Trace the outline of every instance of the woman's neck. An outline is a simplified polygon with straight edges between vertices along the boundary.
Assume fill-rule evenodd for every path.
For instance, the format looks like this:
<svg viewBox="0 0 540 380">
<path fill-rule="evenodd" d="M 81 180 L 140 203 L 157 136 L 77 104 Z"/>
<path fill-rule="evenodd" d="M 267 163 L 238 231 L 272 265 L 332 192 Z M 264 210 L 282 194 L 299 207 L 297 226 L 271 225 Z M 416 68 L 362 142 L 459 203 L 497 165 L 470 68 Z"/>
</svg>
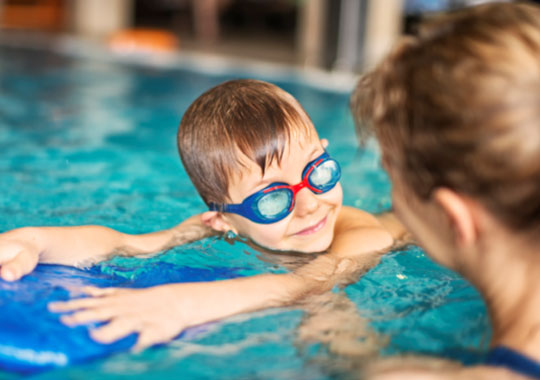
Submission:
<svg viewBox="0 0 540 380">
<path fill-rule="evenodd" d="M 540 361 L 540 290 L 540 251 L 537 246 L 532 249 L 530 242 L 519 241 L 519 237 L 506 235 L 500 235 L 490 241 L 479 255 L 475 266 L 470 272 L 465 274 L 479 290 L 486 301 L 493 328 L 492 346 L 504 345 L 517 350 L 535 359 Z"/>
</svg>

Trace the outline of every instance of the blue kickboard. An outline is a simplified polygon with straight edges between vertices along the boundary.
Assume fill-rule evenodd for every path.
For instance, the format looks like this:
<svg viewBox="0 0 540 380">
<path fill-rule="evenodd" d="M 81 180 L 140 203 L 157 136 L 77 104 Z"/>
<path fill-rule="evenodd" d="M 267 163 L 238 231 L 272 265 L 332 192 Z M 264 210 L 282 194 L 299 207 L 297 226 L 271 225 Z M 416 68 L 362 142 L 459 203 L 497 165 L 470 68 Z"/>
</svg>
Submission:
<svg viewBox="0 0 540 380">
<path fill-rule="evenodd" d="M 0 279 L 0 369 L 27 373 L 81 362 L 130 349 L 135 343 L 137 336 L 133 334 L 111 344 L 103 344 L 96 342 L 89 337 L 88 330 L 98 324 L 69 327 L 59 321 L 61 314 L 48 311 L 47 306 L 50 302 L 67 300 L 81 294 L 76 290 L 85 286 L 142 288 L 166 283 L 207 281 L 219 279 L 238 277 L 233 268 L 200 268 L 182 267 L 168 263 L 153 262 L 148 270 L 125 277 L 115 274 L 115 268 L 108 266 L 98 266 L 85 270 L 56 265 L 38 265 L 35 271 L 19 281 L 10 283 Z M 200 331 L 201 327 L 186 329 L 180 336 L 193 335 Z M 121 268 L 116 268 L 116 273 L 120 273 Z"/>
</svg>

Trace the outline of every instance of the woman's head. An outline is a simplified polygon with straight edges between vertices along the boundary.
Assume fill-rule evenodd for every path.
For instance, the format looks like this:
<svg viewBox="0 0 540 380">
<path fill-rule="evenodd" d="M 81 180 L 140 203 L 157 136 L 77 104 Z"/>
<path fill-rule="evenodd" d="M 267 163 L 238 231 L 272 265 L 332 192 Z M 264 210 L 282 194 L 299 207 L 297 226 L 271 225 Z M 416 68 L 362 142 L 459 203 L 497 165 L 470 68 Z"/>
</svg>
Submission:
<svg viewBox="0 0 540 380">
<path fill-rule="evenodd" d="M 401 42 L 377 68 L 361 80 L 352 98 L 352 108 L 360 129 L 367 124 L 375 130 L 383 151 L 383 159 L 393 172 L 399 173 L 399 179 L 421 199 L 429 199 L 436 188 L 448 188 L 477 200 L 493 215 L 506 226 L 515 230 L 537 232 L 540 228 L 540 9 L 534 5 L 511 3 L 495 3 L 465 10 L 427 22 L 416 37 L 411 37 Z"/>
</svg>

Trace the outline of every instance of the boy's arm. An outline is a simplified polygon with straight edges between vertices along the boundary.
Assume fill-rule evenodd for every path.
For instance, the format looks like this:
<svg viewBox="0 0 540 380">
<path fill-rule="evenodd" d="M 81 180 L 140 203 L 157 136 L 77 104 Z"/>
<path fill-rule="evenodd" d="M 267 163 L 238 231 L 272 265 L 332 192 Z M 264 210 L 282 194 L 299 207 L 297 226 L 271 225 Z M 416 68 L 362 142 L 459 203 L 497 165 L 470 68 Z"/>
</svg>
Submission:
<svg viewBox="0 0 540 380">
<path fill-rule="evenodd" d="M 0 234 L 0 277 L 9 281 L 13 281 L 32 271 L 38 262 L 71 265 L 85 265 L 117 255 L 133 256 L 158 252 L 212 235 L 214 231 L 203 224 L 199 214 L 186 220 L 173 228 L 152 233 L 137 235 L 125 234 L 109 228 L 100 226 L 50 227 L 25 227 Z"/>
<path fill-rule="evenodd" d="M 271 274 L 211 282 L 171 284 L 144 289 L 89 288 L 87 292 L 93 297 L 52 304 L 51 309 L 55 311 L 77 311 L 72 315 L 63 317 L 64 322 L 70 325 L 109 321 L 109 323 L 92 332 L 93 338 L 105 343 L 116 340 L 133 332 L 139 333 L 136 350 L 155 344 L 165 342 L 175 337 L 185 328 L 242 313 L 295 304 L 312 295 L 327 292 L 337 285 L 343 285 L 356 281 L 359 275 L 376 264 L 380 256 L 379 251 L 392 246 L 393 239 L 376 220 L 368 218 L 364 220 L 360 218 L 361 226 L 342 221 L 341 229 L 329 254 L 320 255 L 293 273 L 281 274 Z"/>
<path fill-rule="evenodd" d="M 300 323 L 295 344 L 301 349 L 306 345 L 317 343 L 324 343 L 330 353 L 343 357 L 350 357 L 359 360 L 366 356 L 373 357 L 373 354 L 377 354 L 380 348 L 386 345 L 387 339 L 379 334 L 370 326 L 368 318 L 362 316 L 358 306 L 349 298 L 345 292 L 329 292 L 311 297 L 302 303 L 304 314 Z"/>
<path fill-rule="evenodd" d="M 51 309 L 55 311 L 77 311 L 72 315 L 63 317 L 64 322 L 71 325 L 108 321 L 109 323 L 91 332 L 94 339 L 109 343 L 133 332 L 139 332 L 137 349 L 170 340 L 187 327 L 213 321 L 241 313 L 295 304 L 311 295 L 324 293 L 337 285 L 346 285 L 357 280 L 359 275 L 375 265 L 384 251 L 392 247 L 394 240 L 391 234 L 373 215 L 345 207 L 336 226 L 336 235 L 329 253 L 320 255 L 293 273 L 264 275 L 211 282 L 171 284 L 144 289 L 89 288 L 87 293 L 93 297 L 52 304 Z"/>
<path fill-rule="evenodd" d="M 62 321 L 70 326 L 101 321 L 109 323 L 91 332 L 93 338 L 104 343 L 111 342 L 134 332 L 140 333 L 135 349 L 140 349 L 155 344 L 165 342 L 175 337 L 185 328 L 225 318 L 237 314 L 293 304 L 313 293 L 321 293 L 331 289 L 334 285 L 339 263 L 335 258 L 323 255 L 314 260 L 297 273 L 281 274 L 268 274 L 249 277 L 209 282 L 169 284 L 143 289 L 97 288 L 90 287 L 85 290 L 91 297 L 50 304 L 50 310 L 59 312 L 74 311 L 76 312 L 62 317 Z"/>
<path fill-rule="evenodd" d="M 394 247 L 414 243 L 415 241 L 410 233 L 401 222 L 393 211 L 387 212 L 375 215 L 380 224 L 391 234 L 395 242 Z"/>
</svg>

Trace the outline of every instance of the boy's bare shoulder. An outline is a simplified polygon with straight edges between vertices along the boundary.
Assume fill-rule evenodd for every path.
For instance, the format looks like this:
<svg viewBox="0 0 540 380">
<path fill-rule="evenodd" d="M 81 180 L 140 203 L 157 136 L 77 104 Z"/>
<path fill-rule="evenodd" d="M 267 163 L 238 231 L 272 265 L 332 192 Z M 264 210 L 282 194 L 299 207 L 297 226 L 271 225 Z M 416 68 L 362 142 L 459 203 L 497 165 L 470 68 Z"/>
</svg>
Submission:
<svg viewBox="0 0 540 380">
<path fill-rule="evenodd" d="M 343 207 L 341 210 L 335 225 L 334 239 L 330 251 L 333 255 L 344 257 L 363 256 L 368 253 L 379 253 L 391 247 L 393 243 L 393 239 L 391 235 L 375 216 L 367 212 L 349 207 Z"/>
<path fill-rule="evenodd" d="M 363 210 L 347 206 L 343 206 L 340 212 L 339 216 L 337 220 L 337 224 L 344 227 L 381 227 L 382 225 L 379 221 L 376 216 L 370 213 Z"/>
<path fill-rule="evenodd" d="M 338 218 L 336 222 L 335 233 L 335 238 L 333 247 L 348 252 L 351 246 L 358 247 L 371 247 L 377 250 L 387 250 L 401 247 L 415 242 L 412 237 L 393 212 L 389 212 L 375 215 L 365 211 L 351 207 L 344 206 L 341 210 Z"/>
</svg>

